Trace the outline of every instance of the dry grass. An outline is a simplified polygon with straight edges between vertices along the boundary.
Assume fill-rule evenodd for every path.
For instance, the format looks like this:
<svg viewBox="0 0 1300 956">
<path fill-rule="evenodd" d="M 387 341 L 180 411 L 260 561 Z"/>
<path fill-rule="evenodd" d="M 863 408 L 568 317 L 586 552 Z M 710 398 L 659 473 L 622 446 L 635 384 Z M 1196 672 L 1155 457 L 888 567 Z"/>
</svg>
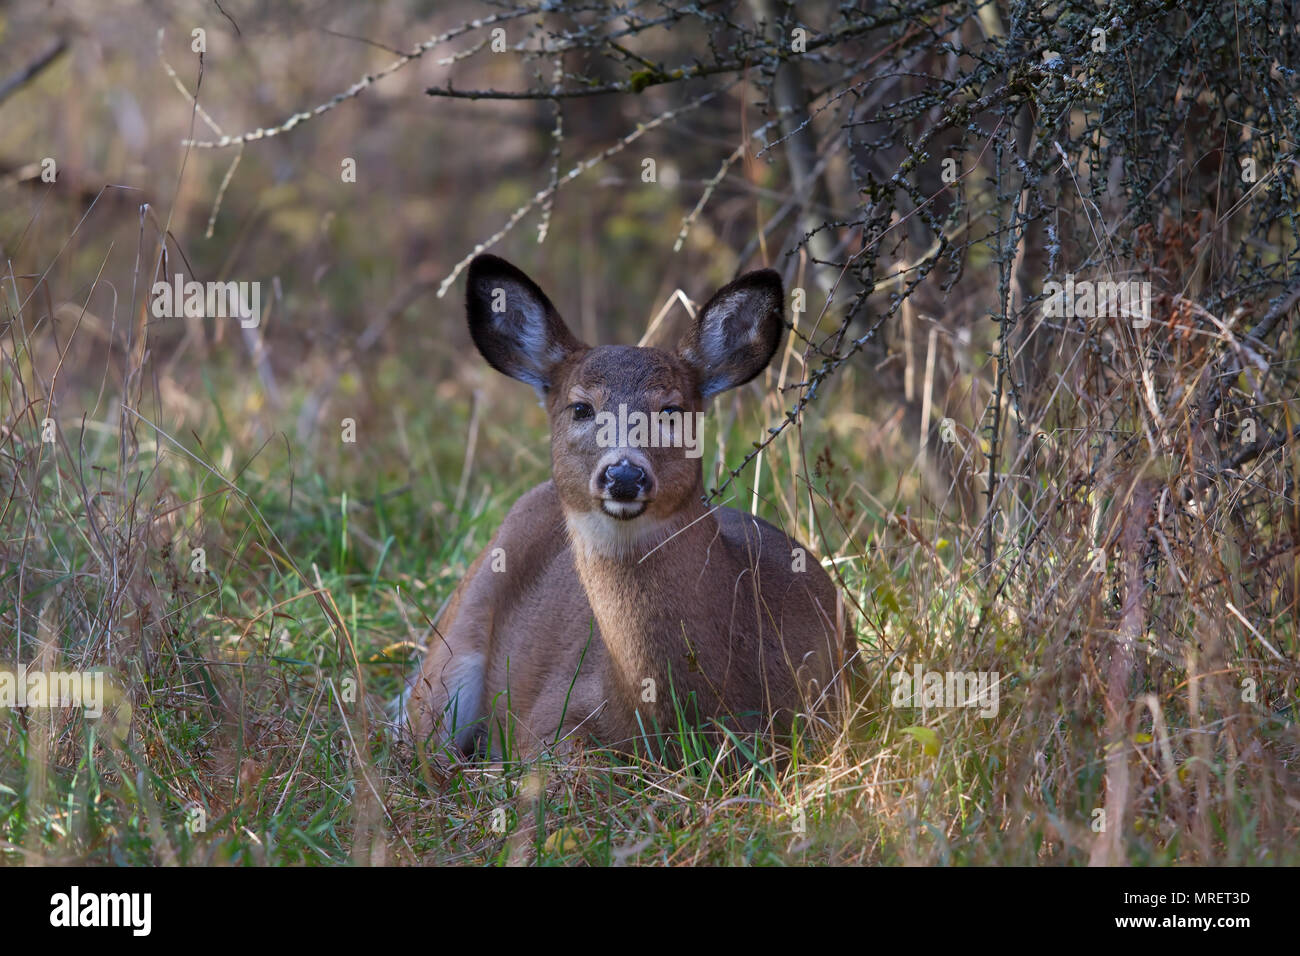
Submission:
<svg viewBox="0 0 1300 956">
<path fill-rule="evenodd" d="M 395 741 L 379 716 L 454 583 L 512 499 L 544 470 L 541 414 L 523 411 L 531 438 L 516 445 L 504 427 L 519 396 L 504 386 L 480 414 L 479 461 L 463 461 L 469 410 L 450 401 L 367 442 L 290 461 L 287 442 L 254 443 L 275 413 L 226 411 L 248 383 L 213 387 L 212 412 L 178 430 L 162 407 L 60 424 L 55 443 L 40 441 L 48 383 L 30 363 L 32 333 L 19 318 L 10 325 L 5 354 L 4 625 L 24 638 L 20 657 L 56 668 L 108 667 L 124 690 L 122 707 L 100 724 L 69 710 L 10 712 L 0 732 L 0 809 L 7 855 L 97 861 L 551 861 L 700 863 L 747 862 L 1291 862 L 1300 797 L 1295 778 L 1295 512 L 1287 475 L 1296 463 L 1275 450 L 1207 464 L 1192 402 L 1214 359 L 1161 315 L 1144 334 L 1109 319 L 1086 320 L 1056 390 L 1007 451 L 1006 490 L 986 561 L 987 519 L 962 520 L 955 483 L 982 472 L 955 466 L 947 500 L 922 493 L 920 467 L 902 481 L 869 464 L 908 454 L 905 435 L 861 426 L 873 418 L 848 375 L 826 399 L 827 415 L 783 434 L 729 490 L 757 505 L 833 558 L 861 639 L 863 681 L 852 726 L 837 740 L 778 772 L 739 743 L 715 751 L 701 745 L 686 768 L 615 763 L 601 753 L 492 768 L 422 763 Z M 891 677 L 914 670 L 998 674 L 997 715 L 959 707 L 896 707 Z M 719 408 L 716 474 L 759 423 L 779 416 L 778 370 L 761 397 Z M 959 424 L 941 454 L 983 462 L 979 445 Z M 423 448 L 404 485 L 392 475 L 396 449 Z M 207 573 L 190 569 L 196 547 L 205 548 Z"/>
</svg>

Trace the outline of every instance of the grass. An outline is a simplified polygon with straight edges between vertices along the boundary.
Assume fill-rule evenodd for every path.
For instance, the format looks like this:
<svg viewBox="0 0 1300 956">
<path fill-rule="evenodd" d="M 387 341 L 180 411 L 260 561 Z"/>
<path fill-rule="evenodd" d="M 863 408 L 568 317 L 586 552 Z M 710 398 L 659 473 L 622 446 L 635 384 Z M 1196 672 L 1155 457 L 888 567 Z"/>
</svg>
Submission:
<svg viewBox="0 0 1300 956">
<path fill-rule="evenodd" d="M 249 412 L 246 386 L 230 369 L 205 373 L 210 412 L 174 431 L 150 414 L 126 415 L 120 428 L 62 418 L 56 443 L 41 442 L 40 415 L 23 396 L 36 391 L 17 334 L 3 376 L 11 489 L 3 514 L 7 558 L 0 586 L 0 618 L 23 639 L 20 658 L 75 668 L 108 667 L 120 689 L 118 707 L 100 722 L 70 710 L 9 710 L 0 719 L 0 852 L 8 862 L 303 864 L 453 862 L 482 864 L 1085 863 L 1096 850 L 1098 813 L 1115 811 L 1107 802 L 1107 754 L 1123 749 L 1131 782 L 1122 806 L 1123 858 L 1136 864 L 1296 862 L 1294 672 L 1261 652 L 1265 642 L 1293 661 L 1297 642 L 1283 574 L 1270 598 L 1281 612 L 1223 633 L 1199 594 L 1260 558 L 1218 536 L 1220 562 L 1179 591 L 1150 580 L 1144 668 L 1128 678 L 1134 702 L 1119 742 L 1108 742 L 1106 671 L 1134 562 L 1114 548 L 1101 560 L 1069 508 L 1092 509 L 1099 540 L 1108 521 L 1122 532 L 1131 486 L 1061 497 L 1049 467 L 991 570 L 984 564 L 981 531 L 944 514 L 885 503 L 866 489 L 890 484 L 872 470 L 852 426 L 853 381 L 841 382 L 817 431 L 789 432 L 762 457 L 760 512 L 830 552 L 856 619 L 864 677 L 852 726 L 828 747 L 775 766 L 751 740 L 711 741 L 678 726 L 682 766 L 579 750 L 567 757 L 480 765 L 421 759 L 381 719 L 451 590 L 515 498 L 545 474 L 543 418 L 533 409 L 507 430 L 483 410 L 477 461 L 465 461 L 471 403 L 430 403 L 387 424 L 375 410 L 395 407 L 396 394 L 373 394 L 355 446 L 322 425 L 317 447 L 293 455 L 267 424 L 296 410 Z M 928 671 L 982 671 L 1000 674 L 995 718 L 970 709 L 897 706 L 890 676 L 916 665 Z M 771 390 L 762 403 L 721 404 L 716 476 L 763 422 L 781 415 Z M 801 443 L 820 448 L 804 487 L 793 470 Z M 1253 707 L 1236 690 L 1245 674 L 1258 685 Z M 1106 471 L 1119 476 L 1136 467 L 1113 458 Z"/>
<path fill-rule="evenodd" d="M 212 54 L 195 61 L 190 22 L 149 6 L 117 18 L 74 2 L 52 23 L 16 4 L 0 25 L 17 67 L 66 32 L 73 53 L 6 95 L 8 143 L 0 195 L 0 663 L 108 672 L 112 707 L 97 721 L 74 709 L 0 709 L 0 863 L 219 864 L 1293 864 L 1300 863 L 1299 420 L 1295 302 L 1262 321 L 1296 286 L 1295 115 L 1286 34 L 1255 4 L 1200 15 L 1123 3 L 1108 14 L 1110 52 L 1096 48 L 1088 5 L 916 9 L 802 59 L 820 186 L 793 202 L 792 131 L 736 163 L 719 164 L 770 119 L 778 57 L 755 45 L 745 84 L 633 142 L 626 138 L 683 102 L 667 83 L 560 118 L 553 103 L 429 105 L 414 69 L 240 154 L 180 150 L 181 138 L 210 135 L 186 89 L 232 134 L 319 104 L 389 62 L 388 43 L 409 44 L 481 12 L 461 4 L 207 10 Z M 818 396 L 717 498 L 783 525 L 835 571 L 859 643 L 861 681 L 843 734 L 778 766 L 761 740 L 710 738 L 676 726 L 682 766 L 580 750 L 566 757 L 472 765 L 413 753 L 383 720 L 450 593 L 514 501 L 549 472 L 544 419 L 522 387 L 491 376 L 471 350 L 458 309 L 430 294 L 466 251 L 518 220 L 493 250 L 524 257 L 588 339 L 632 341 L 678 286 L 698 297 L 742 266 L 791 264 L 795 285 L 823 298 L 805 258 L 840 260 L 873 292 L 865 310 L 881 327 L 807 328 L 820 354 L 784 353 L 766 382 L 720 400 L 705 439 L 706 485 L 720 485 L 816 379 Z M 263 358 L 235 325 L 134 316 L 165 235 L 168 275 L 266 281 Z M 1034 298 L 1071 268 L 1083 277 L 1151 279 L 1155 311 L 1145 331 L 1118 319 L 1046 317 Z M 539 60 L 501 61 L 479 31 L 420 61 L 455 56 L 457 89 L 529 89 Z M 997 713 L 909 700 L 898 681 L 912 672 L 997 674 Z M 743 35 L 706 21 L 636 37 L 636 57 L 706 63 Z M 514 217 L 549 177 L 626 142 L 547 206 L 548 243 L 535 244 L 537 217 Z M 813 26 L 852 21 L 846 11 L 813 5 L 797 15 Z M 681 255 L 669 253 L 686 217 L 707 197 Z M 869 345 L 819 380 L 821 359 L 858 347 Z M 640 177 L 651 156 L 664 159 L 654 188 Z M 339 158 L 357 158 L 358 181 L 340 180 Z M 854 294 L 845 281 L 832 309 L 843 313 Z M 29 172 L 57 160 L 54 183 Z"/>
</svg>

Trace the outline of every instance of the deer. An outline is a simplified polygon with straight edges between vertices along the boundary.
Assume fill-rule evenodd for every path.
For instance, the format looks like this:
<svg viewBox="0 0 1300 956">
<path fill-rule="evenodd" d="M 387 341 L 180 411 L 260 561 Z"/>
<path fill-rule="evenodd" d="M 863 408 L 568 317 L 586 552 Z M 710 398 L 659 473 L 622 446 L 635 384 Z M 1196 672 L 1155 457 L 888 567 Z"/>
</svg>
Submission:
<svg viewBox="0 0 1300 956">
<path fill-rule="evenodd" d="M 832 727 L 843 701 L 844 669 L 853 652 L 851 634 L 833 581 L 805 548 L 772 524 L 732 507 L 706 505 L 698 440 L 687 434 L 713 396 L 756 379 L 779 350 L 785 330 L 783 280 L 771 268 L 748 272 L 717 291 L 701 308 L 675 350 L 623 345 L 588 346 L 577 340 L 539 285 L 502 258 L 483 254 L 468 266 L 466 308 L 472 342 L 490 367 L 535 389 L 550 421 L 552 477 L 518 499 L 448 600 L 406 693 L 405 726 L 416 740 L 444 753 L 497 758 L 566 751 L 579 741 L 626 752 L 670 729 L 685 715 L 693 727 L 770 735 L 787 742 L 796 728 Z M 620 414 L 634 427 L 612 427 Z"/>
</svg>

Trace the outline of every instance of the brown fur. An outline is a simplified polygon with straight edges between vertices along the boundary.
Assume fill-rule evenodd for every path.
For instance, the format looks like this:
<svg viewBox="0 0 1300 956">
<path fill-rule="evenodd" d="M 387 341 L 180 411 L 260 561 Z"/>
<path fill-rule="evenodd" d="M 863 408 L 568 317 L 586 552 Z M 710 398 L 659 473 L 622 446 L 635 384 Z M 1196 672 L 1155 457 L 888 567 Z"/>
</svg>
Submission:
<svg viewBox="0 0 1300 956">
<path fill-rule="evenodd" d="M 794 718 L 826 722 L 835 710 L 846 649 L 835 587 L 810 554 L 803 573 L 791 571 L 796 541 L 746 512 L 703 505 L 700 461 L 673 447 L 598 448 L 590 421 L 577 420 L 572 403 L 656 413 L 668 404 L 700 412 L 705 388 L 715 392 L 750 378 L 768 363 L 780 333 L 772 330 L 771 274 L 750 274 L 718 293 L 679 352 L 617 346 L 590 349 L 573 340 L 540 289 L 502 260 L 482 256 L 471 268 L 470 316 L 476 344 L 494 366 L 532 383 L 543 392 L 551 421 L 553 478 L 518 500 L 449 603 L 411 691 L 409 714 L 418 739 L 475 749 L 531 755 L 577 736 L 626 750 L 641 733 L 676 727 L 672 687 L 679 702 L 693 701 L 695 720 L 723 719 L 732 729 L 788 735 Z M 612 455 L 636 461 L 650 477 L 645 512 L 625 522 L 602 511 L 596 476 Z M 509 311 L 495 314 L 481 307 L 486 296 L 503 287 L 510 291 Z M 709 311 L 726 294 L 724 311 Z"/>
</svg>

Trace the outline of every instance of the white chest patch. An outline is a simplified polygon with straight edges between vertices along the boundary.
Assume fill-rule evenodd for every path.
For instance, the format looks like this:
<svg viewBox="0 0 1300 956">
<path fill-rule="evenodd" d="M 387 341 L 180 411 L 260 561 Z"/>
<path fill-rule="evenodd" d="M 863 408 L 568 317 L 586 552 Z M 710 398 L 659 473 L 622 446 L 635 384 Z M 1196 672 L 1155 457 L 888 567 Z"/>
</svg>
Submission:
<svg viewBox="0 0 1300 956">
<path fill-rule="evenodd" d="M 590 558 L 601 558 L 625 561 L 637 561 L 664 542 L 677 527 L 678 522 L 655 519 L 644 515 L 631 520 L 621 520 L 596 510 L 586 512 L 566 514 L 566 522 L 571 543 L 577 551 Z"/>
</svg>

